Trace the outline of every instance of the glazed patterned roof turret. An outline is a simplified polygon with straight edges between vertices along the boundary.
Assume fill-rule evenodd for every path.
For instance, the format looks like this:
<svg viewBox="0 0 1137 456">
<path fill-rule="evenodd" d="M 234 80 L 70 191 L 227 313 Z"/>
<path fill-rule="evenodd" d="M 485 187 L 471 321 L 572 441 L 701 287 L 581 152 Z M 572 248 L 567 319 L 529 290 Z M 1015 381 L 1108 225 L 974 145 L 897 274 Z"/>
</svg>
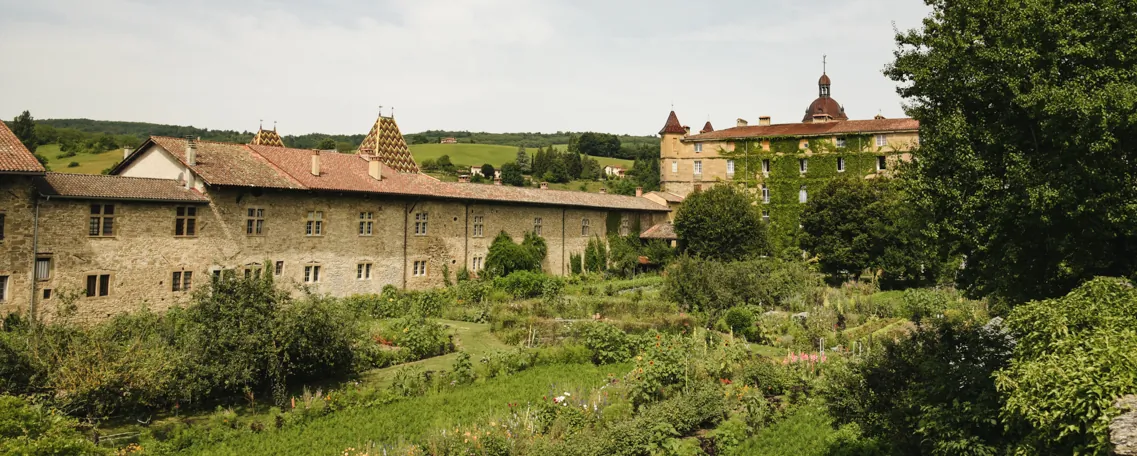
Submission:
<svg viewBox="0 0 1137 456">
<path fill-rule="evenodd" d="M 259 145 L 279 147 L 285 147 L 282 139 L 275 129 L 271 130 L 265 130 L 260 128 L 250 143 L 250 145 Z"/>
<path fill-rule="evenodd" d="M 372 128 L 357 150 L 359 154 L 376 156 L 379 160 L 396 171 L 406 173 L 419 173 L 419 168 L 412 155 L 406 142 L 393 117 L 385 117 L 381 115 L 376 121 Z"/>
</svg>

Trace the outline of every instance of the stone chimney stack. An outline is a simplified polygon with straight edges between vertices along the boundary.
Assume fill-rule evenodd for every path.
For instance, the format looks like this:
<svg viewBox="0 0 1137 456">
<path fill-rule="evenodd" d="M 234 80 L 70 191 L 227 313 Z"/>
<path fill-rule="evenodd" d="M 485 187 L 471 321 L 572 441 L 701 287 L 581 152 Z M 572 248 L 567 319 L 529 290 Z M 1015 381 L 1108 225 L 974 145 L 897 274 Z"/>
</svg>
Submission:
<svg viewBox="0 0 1137 456">
<path fill-rule="evenodd" d="M 187 136 L 186 139 L 187 143 L 186 147 L 185 156 L 186 162 L 188 166 L 196 166 L 196 148 L 197 148 L 195 140 L 191 137 Z"/>
<path fill-rule="evenodd" d="M 548 183 L 546 182 L 540 182 L 540 189 L 544 190 L 548 189 Z"/>
<path fill-rule="evenodd" d="M 685 136 L 688 135 L 690 135 L 690 130 L 691 130 L 689 126 L 683 126 L 683 128 L 685 132 Z"/>
<path fill-rule="evenodd" d="M 469 175 L 464 174 L 459 176 L 458 182 L 461 183 L 470 183 L 471 179 Z"/>
<path fill-rule="evenodd" d="M 635 192 L 635 196 L 638 197 L 642 197 L 643 195 L 643 187 L 636 187 Z"/>
<path fill-rule="evenodd" d="M 368 173 L 370 177 L 378 181 L 382 180 L 382 164 L 378 159 L 374 158 L 368 162 Z"/>
<path fill-rule="evenodd" d="M 311 174 L 314 176 L 319 176 L 321 172 L 320 156 L 318 150 L 313 149 L 311 156 Z"/>
<path fill-rule="evenodd" d="M 761 116 L 759 119 L 759 125 L 764 126 L 772 125 L 771 124 L 771 117 L 769 116 Z"/>
<path fill-rule="evenodd" d="M 748 123 L 745 119 L 739 118 L 738 118 L 736 122 L 736 126 L 739 127 L 744 127 L 748 125 Z"/>
</svg>

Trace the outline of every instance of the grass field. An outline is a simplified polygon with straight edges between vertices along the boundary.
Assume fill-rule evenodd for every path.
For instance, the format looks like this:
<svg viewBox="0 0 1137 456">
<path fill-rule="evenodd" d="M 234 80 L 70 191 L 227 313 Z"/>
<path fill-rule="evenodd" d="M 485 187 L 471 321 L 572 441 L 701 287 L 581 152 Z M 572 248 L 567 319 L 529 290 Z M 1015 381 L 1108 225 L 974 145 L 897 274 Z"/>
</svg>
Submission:
<svg viewBox="0 0 1137 456">
<path fill-rule="evenodd" d="M 420 163 L 427 159 L 436 159 L 444 155 L 448 155 L 453 163 L 471 166 L 479 166 L 485 163 L 498 167 L 505 163 L 516 159 L 517 147 L 509 146 L 482 144 L 418 144 L 409 146 L 416 161 Z M 630 169 L 633 161 L 613 158 L 596 157 L 601 166 L 615 164 Z M 530 156 L 536 149 L 526 149 Z M 560 150 L 565 150 L 563 146 L 553 146 Z"/>
<path fill-rule="evenodd" d="M 38 146 L 36 153 L 48 159 L 48 165 L 53 172 L 92 174 L 97 174 L 119 162 L 123 157 L 123 151 L 119 148 L 99 154 L 78 154 L 74 157 L 56 158 L 61 152 L 57 143 Z M 69 162 L 76 162 L 80 165 L 76 167 L 68 167 Z"/>
<path fill-rule="evenodd" d="M 492 334 L 490 325 L 448 320 L 439 320 L 439 323 L 449 326 L 451 331 L 455 336 L 455 342 L 457 349 L 470 355 L 473 360 L 478 360 L 483 356 L 493 351 L 506 350 L 512 347 L 503 343 Z M 361 380 L 369 384 L 382 387 L 389 386 L 396 371 L 406 366 L 418 366 L 425 370 L 434 371 L 450 369 L 458 355 L 455 351 L 449 354 L 375 370 L 370 371 L 363 374 Z"/>
<path fill-rule="evenodd" d="M 405 399 L 388 405 L 345 410 L 295 427 L 287 427 L 279 431 L 246 434 L 211 445 L 189 448 L 182 454 L 213 455 L 294 455 L 338 454 L 348 447 L 363 448 L 369 441 L 381 446 L 420 441 L 423 437 L 460 424 L 468 424 L 508 413 L 507 402 L 523 404 L 539 401 L 555 385 L 558 390 L 590 389 L 601 386 L 609 374 L 622 375 L 631 367 L 627 364 L 596 366 L 589 364 L 540 366 L 512 375 L 457 388 L 452 391 Z"/>
</svg>

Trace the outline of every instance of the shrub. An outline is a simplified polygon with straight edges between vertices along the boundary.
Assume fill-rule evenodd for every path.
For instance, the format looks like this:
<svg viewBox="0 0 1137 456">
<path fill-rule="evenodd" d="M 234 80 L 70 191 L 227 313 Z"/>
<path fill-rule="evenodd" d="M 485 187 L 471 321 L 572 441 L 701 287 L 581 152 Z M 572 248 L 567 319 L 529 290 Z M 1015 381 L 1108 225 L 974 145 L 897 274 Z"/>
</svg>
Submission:
<svg viewBox="0 0 1137 456">
<path fill-rule="evenodd" d="M 80 165 L 79 163 L 75 161 L 72 161 L 68 163 L 67 167 L 70 168 L 78 167 Z"/>
<path fill-rule="evenodd" d="M 442 325 L 419 314 L 412 314 L 389 322 L 386 326 L 386 334 L 390 335 L 391 341 L 396 345 L 408 351 L 415 360 L 444 354 L 450 351 L 451 345 L 450 337 Z"/>
<path fill-rule="evenodd" d="M 765 258 L 746 261 L 726 262 L 699 259 L 683 255 L 669 266 L 666 273 L 662 293 L 664 297 L 679 304 L 684 310 L 706 312 L 712 324 L 724 310 L 741 305 L 790 306 L 807 307 L 820 302 L 823 285 L 819 276 L 808 269 L 804 263 L 773 258 Z"/>
<path fill-rule="evenodd" d="M 503 277 L 496 277 L 493 282 L 494 287 L 504 291 L 519 299 L 533 298 L 542 296 L 547 287 L 559 287 L 563 290 L 563 279 L 556 277 L 543 274 L 538 272 L 524 271 L 517 271 Z"/>
<path fill-rule="evenodd" d="M 743 335 L 752 340 L 754 339 L 750 335 L 754 334 L 755 324 L 756 319 L 754 313 L 748 308 L 740 306 L 736 306 L 728 310 L 723 317 L 725 323 L 734 333 Z"/>
<path fill-rule="evenodd" d="M 688 196 L 676 214 L 674 225 L 681 251 L 692 256 L 725 261 L 751 258 L 769 252 L 765 226 L 752 198 L 732 185 L 717 185 L 708 190 L 695 192 Z"/>
<path fill-rule="evenodd" d="M 621 330 L 607 323 L 594 323 L 586 326 L 582 332 L 583 343 L 592 353 L 592 362 L 596 364 L 607 364 L 627 361 L 631 356 L 628 336 Z"/>
<path fill-rule="evenodd" d="M 516 244 L 506 232 L 502 231 L 494 238 L 486 257 L 484 273 L 489 277 L 496 277 L 505 276 L 517 271 L 539 271 L 547 253 L 547 245 L 543 238 L 533 233 L 526 233 L 524 240 L 521 244 Z"/>
<path fill-rule="evenodd" d="M 0 395 L 0 454 L 39 456 L 51 455 L 55 456 L 111 454 L 108 450 L 98 447 L 81 435 L 75 428 L 78 422 L 54 411 L 47 410 L 40 406 L 26 404 L 21 398 L 7 395 Z"/>
<path fill-rule="evenodd" d="M 276 316 L 275 321 L 279 349 L 283 356 L 284 375 L 288 378 L 307 380 L 316 378 L 341 376 L 351 373 L 354 367 L 353 344 L 363 338 L 363 332 L 343 306 L 338 305 L 334 300 L 310 296 L 285 306 Z"/>
</svg>

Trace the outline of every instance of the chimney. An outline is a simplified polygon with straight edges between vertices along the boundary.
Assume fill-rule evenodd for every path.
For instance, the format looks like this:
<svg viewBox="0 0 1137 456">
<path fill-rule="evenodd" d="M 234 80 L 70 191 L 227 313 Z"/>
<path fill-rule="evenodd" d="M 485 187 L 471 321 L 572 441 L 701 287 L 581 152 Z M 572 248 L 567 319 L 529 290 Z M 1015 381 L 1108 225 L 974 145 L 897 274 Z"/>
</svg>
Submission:
<svg viewBox="0 0 1137 456">
<path fill-rule="evenodd" d="M 187 143 L 186 147 L 185 156 L 186 162 L 188 166 L 196 166 L 196 141 L 191 137 L 186 136 Z"/>
<path fill-rule="evenodd" d="M 461 183 L 469 183 L 471 179 L 469 175 L 464 174 L 459 176 L 458 182 Z"/>
<path fill-rule="evenodd" d="M 368 172 L 369 176 L 377 181 L 382 180 L 382 167 L 381 162 L 377 159 L 371 159 L 368 163 Z"/>
<path fill-rule="evenodd" d="M 313 149 L 311 156 L 311 174 L 315 176 L 319 176 L 321 171 L 320 166 L 320 156 L 318 150 Z"/>
<path fill-rule="evenodd" d="M 636 187 L 635 192 L 635 196 L 638 197 L 642 197 L 643 195 L 643 187 Z"/>
<path fill-rule="evenodd" d="M 494 185 L 500 186 L 502 185 L 502 181 L 501 177 L 495 177 L 494 180 Z"/>
<path fill-rule="evenodd" d="M 601 187 L 599 190 L 599 193 L 602 194 L 607 194 L 607 190 L 605 187 Z"/>
<path fill-rule="evenodd" d="M 124 156 L 123 157 L 124 160 L 130 156 L 132 152 L 131 148 L 127 146 L 124 146 L 123 149 Z"/>
<path fill-rule="evenodd" d="M 683 126 L 683 128 L 685 131 L 685 135 L 690 135 L 690 127 L 688 126 Z"/>
<path fill-rule="evenodd" d="M 540 189 L 544 190 L 548 189 L 548 183 L 546 182 L 540 182 Z"/>
<path fill-rule="evenodd" d="M 769 116 L 761 116 L 759 119 L 759 125 L 764 126 L 772 125 L 771 124 L 771 117 Z"/>
<path fill-rule="evenodd" d="M 736 122 L 736 126 L 739 127 L 744 127 L 748 125 L 748 123 L 745 119 L 739 118 L 738 118 Z"/>
</svg>

